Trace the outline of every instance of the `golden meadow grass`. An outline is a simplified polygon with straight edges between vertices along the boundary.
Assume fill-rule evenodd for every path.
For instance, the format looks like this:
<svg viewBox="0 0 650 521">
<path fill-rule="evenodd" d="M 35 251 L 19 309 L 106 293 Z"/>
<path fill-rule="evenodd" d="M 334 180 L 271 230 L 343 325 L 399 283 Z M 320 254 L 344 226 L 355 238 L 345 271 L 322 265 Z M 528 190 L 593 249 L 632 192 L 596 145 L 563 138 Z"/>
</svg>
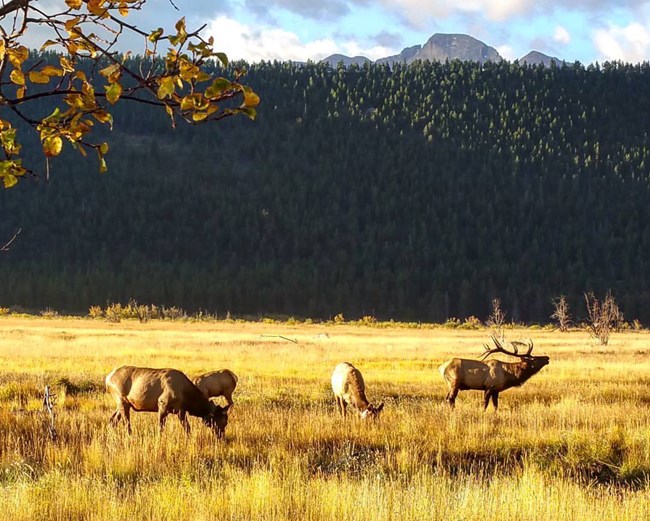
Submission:
<svg viewBox="0 0 650 521">
<path fill-rule="evenodd" d="M 0 504 L 5 519 L 205 519 L 422 520 L 646 519 L 650 517 L 650 335 L 646 332 L 614 334 L 608 346 L 599 346 L 583 332 L 566 333 L 519 329 L 507 330 L 508 339 L 534 339 L 536 353 L 550 355 L 551 364 L 522 387 L 502 393 L 499 413 L 481 411 L 481 392 L 460 392 L 454 413 L 442 402 L 447 391 L 436 367 L 450 356 L 476 357 L 489 337 L 489 330 L 378 328 L 341 325 L 284 325 L 256 323 L 107 323 L 93 320 L 18 318 L 0 318 Z M 104 391 L 103 378 L 114 366 L 123 364 L 178 368 L 192 375 L 226 366 L 240 376 L 226 442 L 221 444 L 195 419 L 189 440 L 173 417 L 160 437 L 155 413 L 132 413 L 133 437 L 107 426 L 114 405 Z M 354 363 L 364 374 L 369 399 L 387 403 L 380 423 L 368 425 L 352 418 L 339 419 L 328 381 L 334 365 L 344 360 Z M 58 443 L 48 442 L 41 407 L 43 385 L 52 384 L 58 395 Z M 298 340 L 297 345 L 279 336 Z"/>
</svg>

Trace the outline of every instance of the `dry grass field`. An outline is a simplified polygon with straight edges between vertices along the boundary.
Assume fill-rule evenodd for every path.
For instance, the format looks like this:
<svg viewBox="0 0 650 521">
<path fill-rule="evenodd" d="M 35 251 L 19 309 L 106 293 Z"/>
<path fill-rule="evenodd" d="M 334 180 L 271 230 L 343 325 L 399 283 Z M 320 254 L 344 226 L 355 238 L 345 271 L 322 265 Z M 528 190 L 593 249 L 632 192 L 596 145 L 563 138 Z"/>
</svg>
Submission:
<svg viewBox="0 0 650 521">
<path fill-rule="evenodd" d="M 436 367 L 450 356 L 476 357 L 489 337 L 489 330 L 378 328 L 343 325 L 277 325 L 258 323 L 123 322 L 118 324 L 90 320 L 0 317 L 0 502 L 3 520 L 37 519 L 356 520 L 590 520 L 641 520 L 650 518 L 650 336 L 646 331 L 615 334 L 605 348 L 580 331 L 568 333 L 519 329 L 507 330 L 508 339 L 534 339 L 535 353 L 550 355 L 551 363 L 522 387 L 502 393 L 499 411 L 482 411 L 480 392 L 461 392 L 453 413 L 443 401 L 446 389 Z M 175 418 L 169 418 L 165 432 L 159 436 L 156 414 L 132 413 L 133 436 L 107 425 L 114 405 L 104 391 L 103 378 L 114 367 L 122 364 L 178 368 L 191 375 L 227 366 L 240 377 L 225 442 L 220 442 L 195 418 L 188 439 Z M 371 425 L 350 417 L 344 422 L 337 415 L 329 384 L 330 372 L 339 361 L 352 361 L 364 374 L 369 400 L 386 402 L 381 421 Z M 58 442 L 49 442 L 41 408 L 43 385 L 51 384 L 58 396 Z M 279 336 L 298 340 L 297 345 Z"/>
</svg>

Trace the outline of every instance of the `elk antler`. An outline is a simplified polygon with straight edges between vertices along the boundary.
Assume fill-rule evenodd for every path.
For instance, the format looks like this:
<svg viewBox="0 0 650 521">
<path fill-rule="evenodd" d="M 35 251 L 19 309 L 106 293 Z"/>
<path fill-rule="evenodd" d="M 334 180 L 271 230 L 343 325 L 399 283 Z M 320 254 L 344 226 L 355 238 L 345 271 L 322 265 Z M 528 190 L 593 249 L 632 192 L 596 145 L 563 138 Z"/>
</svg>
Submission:
<svg viewBox="0 0 650 521">
<path fill-rule="evenodd" d="M 526 354 L 522 355 L 515 355 L 517 356 L 521 356 L 525 357 L 530 356 L 531 353 L 533 348 L 533 342 L 531 339 L 528 344 L 518 341 L 514 341 L 510 342 L 513 347 L 515 351 L 515 353 L 518 353 L 518 348 L 520 347 L 527 348 Z"/>
<path fill-rule="evenodd" d="M 533 341 L 531 340 L 528 345 L 521 342 L 516 341 L 511 343 L 513 350 L 511 351 L 506 350 L 495 336 L 490 337 L 496 346 L 494 348 L 490 348 L 487 344 L 484 344 L 485 351 L 480 358 L 482 361 L 492 354 L 496 353 L 501 352 L 507 355 L 516 357 L 523 358 L 530 356 L 533 348 Z M 519 354 L 519 346 L 524 346 L 528 348 L 525 354 Z"/>
</svg>

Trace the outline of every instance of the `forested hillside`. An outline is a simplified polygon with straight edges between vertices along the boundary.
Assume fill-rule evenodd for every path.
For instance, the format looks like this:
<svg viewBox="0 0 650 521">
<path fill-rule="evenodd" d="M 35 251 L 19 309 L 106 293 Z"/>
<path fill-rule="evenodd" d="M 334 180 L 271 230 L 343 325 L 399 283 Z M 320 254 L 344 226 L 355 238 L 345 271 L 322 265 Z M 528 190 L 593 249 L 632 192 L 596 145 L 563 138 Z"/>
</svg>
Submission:
<svg viewBox="0 0 650 521">
<path fill-rule="evenodd" d="M 100 175 L 94 162 L 70 153 L 50 162 L 50 181 L 28 179 L 0 194 L 0 239 L 23 229 L 10 252 L 0 255 L 0 305 L 85 312 L 90 305 L 129 299 L 232 314 L 282 314 L 323 319 L 342 312 L 348 319 L 365 315 L 406 320 L 441 321 L 451 316 L 486 318 L 492 297 L 500 297 L 510 319 L 548 322 L 552 297 L 565 293 L 577 314 L 583 291 L 613 290 L 627 318 L 650 322 L 650 65 L 565 66 L 561 68 L 525 67 L 505 62 L 481 64 L 458 62 L 417 64 L 392 70 L 382 65 L 333 69 L 324 65 L 252 64 L 246 80 L 262 98 L 257 121 L 227 120 L 213 126 L 170 129 L 166 115 L 141 106 L 117 108 L 106 174 Z M 41 154 L 34 152 L 31 166 L 42 172 Z M 38 106 L 33 110 L 49 112 L 53 107 Z"/>
</svg>

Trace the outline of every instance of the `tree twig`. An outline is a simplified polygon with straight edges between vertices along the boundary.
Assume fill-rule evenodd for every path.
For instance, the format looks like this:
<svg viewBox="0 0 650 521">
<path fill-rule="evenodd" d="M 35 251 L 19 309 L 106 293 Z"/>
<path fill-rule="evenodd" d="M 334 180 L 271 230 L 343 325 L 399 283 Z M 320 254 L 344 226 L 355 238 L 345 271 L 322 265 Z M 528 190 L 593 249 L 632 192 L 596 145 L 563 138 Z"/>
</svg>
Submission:
<svg viewBox="0 0 650 521">
<path fill-rule="evenodd" d="M 298 344 L 298 340 L 297 339 L 293 339 L 280 335 L 264 335 L 264 334 L 260 336 L 263 337 L 276 338 L 280 338 L 296 344 Z"/>
<path fill-rule="evenodd" d="M 20 227 L 10 240 L 0 247 L 0 251 L 3 252 L 9 251 L 11 244 L 16 240 L 17 236 L 21 233 L 22 229 Z"/>
<path fill-rule="evenodd" d="M 56 402 L 56 396 L 50 392 L 50 388 L 46 384 L 44 393 L 43 406 L 44 411 L 49 415 L 48 429 L 50 437 L 52 441 L 56 441 L 58 437 L 56 429 L 55 420 L 56 414 L 55 416 L 54 406 Z"/>
</svg>

